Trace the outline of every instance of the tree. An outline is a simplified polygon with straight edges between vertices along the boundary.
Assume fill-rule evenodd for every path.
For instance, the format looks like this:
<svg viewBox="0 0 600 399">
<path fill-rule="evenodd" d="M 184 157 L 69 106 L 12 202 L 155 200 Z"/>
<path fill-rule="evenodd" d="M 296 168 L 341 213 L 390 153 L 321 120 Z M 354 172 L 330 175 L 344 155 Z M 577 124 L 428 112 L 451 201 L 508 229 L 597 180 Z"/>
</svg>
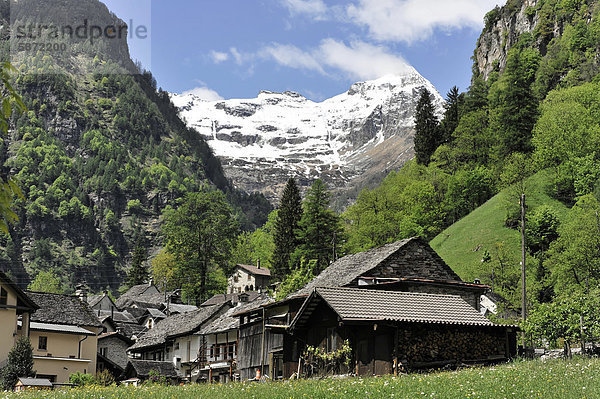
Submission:
<svg viewBox="0 0 600 399">
<path fill-rule="evenodd" d="M 442 142 L 446 143 L 452 140 L 454 130 L 455 130 L 459 123 L 461 107 L 464 101 L 464 95 L 461 95 L 457 86 L 453 86 L 447 94 L 446 97 L 445 112 L 441 124 L 441 128 L 443 133 Z"/>
<path fill-rule="evenodd" d="M 274 247 L 272 263 L 273 274 L 278 278 L 282 279 L 289 273 L 291 256 L 299 245 L 299 241 L 296 235 L 303 212 L 300 195 L 295 179 L 290 178 L 287 183 L 282 195 L 273 234 Z"/>
<path fill-rule="evenodd" d="M 164 292 L 178 288 L 182 288 L 177 277 L 176 262 L 174 255 L 162 249 L 152 260 L 152 276 L 154 282 L 160 290 Z"/>
<path fill-rule="evenodd" d="M 65 291 L 62 286 L 62 283 L 59 277 L 51 271 L 40 271 L 36 276 L 32 282 L 28 286 L 28 290 L 33 291 L 50 293 L 63 294 Z"/>
<path fill-rule="evenodd" d="M 304 212 L 299 223 L 299 229 L 297 233 L 297 237 L 300 243 L 292 258 L 293 260 L 298 262 L 303 259 L 306 261 L 312 260 L 316 260 L 316 268 L 315 272 L 318 273 L 323 270 L 333 261 L 337 259 L 343 243 L 343 232 L 339 218 L 329 207 L 330 195 L 325 184 L 322 180 L 317 179 L 308 191 L 305 200 L 303 204 Z"/>
<path fill-rule="evenodd" d="M 275 298 L 277 300 L 285 299 L 289 295 L 303 287 L 315 278 L 316 262 L 315 260 L 306 261 L 302 260 L 299 266 L 288 274 L 278 287 Z"/>
<path fill-rule="evenodd" d="M 537 118 L 538 101 L 535 97 L 531 86 L 535 78 L 535 72 L 539 63 L 539 53 L 535 50 L 528 49 L 518 45 L 509 50 L 505 69 L 499 80 L 494 83 L 490 89 L 489 98 L 490 124 L 490 130 L 495 133 L 495 152 L 496 160 L 500 162 L 507 156 L 515 152 L 528 152 L 532 149 L 531 142 L 532 130 Z"/>
<path fill-rule="evenodd" d="M 415 133 L 414 144 L 417 162 L 423 165 L 428 165 L 430 160 L 431 156 L 442 142 L 439 124 L 432 101 L 432 95 L 427 89 L 423 89 L 419 98 L 416 109 L 415 120 Z"/>
<path fill-rule="evenodd" d="M 188 279 L 184 284 L 184 289 L 187 296 L 194 299 L 197 304 L 207 299 L 209 288 L 208 283 L 215 283 L 214 290 L 219 291 L 225 287 L 216 286 L 223 282 L 213 280 L 218 274 L 219 268 L 222 272 L 229 272 L 229 259 L 239 228 L 238 222 L 236 221 L 223 193 L 218 191 L 187 194 L 184 203 L 175 210 L 171 209 L 166 211 L 163 229 L 167 251 L 175 256 L 178 267 Z M 213 273 L 209 275 L 211 269 Z"/>
<path fill-rule="evenodd" d="M 19 377 L 31 377 L 35 374 L 33 371 L 33 350 L 28 337 L 19 337 L 14 346 L 10 351 L 8 355 L 8 359 L 6 364 L 2 370 L 2 386 L 4 390 L 13 390 L 16 383 Z"/>
<path fill-rule="evenodd" d="M 136 243 L 133 253 L 132 258 L 132 264 L 128 272 L 127 281 L 128 286 L 132 287 L 136 285 L 143 284 L 148 280 L 149 274 L 145 264 L 147 259 L 147 250 L 143 244 L 142 240 L 143 239 L 139 238 Z"/>
<path fill-rule="evenodd" d="M 18 71 L 8 62 L 5 62 L 0 65 L 0 91 L 2 98 L 2 109 L 0 112 L 0 135 L 4 136 L 8 133 L 9 121 L 14 105 L 19 112 L 26 111 L 26 107 L 21 98 L 11 84 L 10 73 Z M 0 173 L 0 230 L 9 235 L 8 224 L 18 220 L 17 214 L 13 210 L 13 202 L 15 197 L 25 198 L 24 197 L 16 179 L 12 176 L 5 173 Z"/>
<path fill-rule="evenodd" d="M 271 261 L 273 257 L 275 246 L 273 237 L 274 233 L 275 224 L 277 220 L 278 210 L 275 210 L 270 213 L 267 221 L 264 226 L 257 229 L 253 232 L 243 232 L 237 237 L 236 244 L 233 250 L 231 261 L 232 266 L 239 264 L 254 264 L 259 259 L 261 266 L 272 270 Z"/>
</svg>

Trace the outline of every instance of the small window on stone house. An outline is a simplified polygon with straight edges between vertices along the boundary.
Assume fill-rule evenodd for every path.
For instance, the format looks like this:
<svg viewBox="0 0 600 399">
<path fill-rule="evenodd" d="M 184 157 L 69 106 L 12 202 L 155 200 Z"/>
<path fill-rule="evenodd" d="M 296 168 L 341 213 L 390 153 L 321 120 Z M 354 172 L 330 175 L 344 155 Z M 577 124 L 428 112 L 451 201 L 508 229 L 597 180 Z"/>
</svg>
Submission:
<svg viewBox="0 0 600 399">
<path fill-rule="evenodd" d="M 2 287 L 1 289 L 0 287 L 0 305 L 7 305 L 8 301 L 8 294 L 6 290 Z"/>
</svg>

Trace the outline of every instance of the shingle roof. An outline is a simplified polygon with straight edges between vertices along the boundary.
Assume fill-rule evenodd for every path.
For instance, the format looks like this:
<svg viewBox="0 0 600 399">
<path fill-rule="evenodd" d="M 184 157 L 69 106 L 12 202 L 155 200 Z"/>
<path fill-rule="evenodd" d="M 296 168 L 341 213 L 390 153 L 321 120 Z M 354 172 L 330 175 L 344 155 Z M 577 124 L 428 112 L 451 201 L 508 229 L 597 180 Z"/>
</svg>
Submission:
<svg viewBox="0 0 600 399">
<path fill-rule="evenodd" d="M 101 327 L 100 322 L 88 304 L 81 301 L 78 297 L 67 295 L 35 292 L 27 291 L 26 294 L 38 305 L 40 309 L 31 315 L 31 321 L 34 322 L 83 326 L 88 326 Z"/>
<path fill-rule="evenodd" d="M 172 337 L 188 333 L 192 333 L 200 329 L 205 322 L 222 309 L 223 305 L 215 305 L 204 307 L 192 312 L 174 315 L 160 321 L 151 329 L 141 336 L 135 344 L 128 349 L 134 351 L 140 351 L 144 348 L 151 347 L 165 343 L 168 337 Z"/>
<path fill-rule="evenodd" d="M 257 303 L 261 303 L 272 300 L 265 295 L 263 293 L 260 298 L 255 298 L 256 303 L 251 302 L 247 303 L 241 303 L 230 309 L 222 315 L 211 321 L 202 327 L 197 334 L 204 335 L 219 333 L 237 329 L 239 326 L 239 313 L 248 310 L 257 306 Z"/>
<path fill-rule="evenodd" d="M 302 295 L 309 294 L 316 286 L 330 286 L 334 287 L 348 285 L 355 279 L 361 276 L 378 265 L 413 239 L 406 239 L 367 251 L 342 257 L 329 266 L 314 279 L 301 289 L 292 295 Z"/>
<path fill-rule="evenodd" d="M 241 268 L 254 275 L 268 276 L 270 277 L 271 275 L 270 270 L 266 268 L 262 267 L 252 266 L 254 265 L 237 264 L 236 266 Z"/>
<path fill-rule="evenodd" d="M 397 252 L 403 250 L 405 246 L 410 243 L 415 243 L 422 246 L 424 250 L 429 250 L 433 257 L 439 258 L 439 262 L 443 269 L 444 274 L 460 282 L 460 279 L 427 244 L 418 237 L 412 237 L 363 252 L 342 257 L 329 266 L 314 279 L 301 289 L 289 296 L 309 295 L 315 287 L 337 287 L 349 285 L 359 278 L 382 264 L 389 258 Z M 406 275 L 391 275 L 386 277 L 404 278 L 409 277 L 428 278 L 428 276 L 411 276 L 412 272 L 409 267 L 406 271 Z M 417 251 L 421 250 L 417 247 Z"/>
<path fill-rule="evenodd" d="M 240 293 L 232 293 L 230 294 L 216 294 L 200 305 L 201 307 L 206 306 L 218 304 L 222 304 L 228 301 L 232 300 L 239 303 L 239 297 Z M 252 302 L 262 294 L 255 291 L 249 291 L 244 293 L 248 295 L 248 302 Z"/>
<path fill-rule="evenodd" d="M 180 313 L 184 313 L 197 310 L 199 308 L 193 305 L 179 304 L 170 303 L 169 305 L 168 303 L 169 312 L 172 314 Z M 163 303 L 162 311 L 166 314 L 167 305 L 166 303 Z"/>
<path fill-rule="evenodd" d="M 356 321 L 360 320 L 409 322 L 462 325 L 485 326 L 495 326 L 488 320 L 459 296 L 372 290 L 349 288 L 320 287 L 315 289 L 309 298 L 307 298 L 292 323 L 292 328 L 303 325 L 307 320 L 318 301 L 322 300 L 326 302 L 343 321 Z"/>
<path fill-rule="evenodd" d="M 154 285 L 149 284 L 145 283 L 146 284 L 141 284 L 133 286 L 119 297 L 115 302 L 116 306 L 120 308 L 127 306 L 127 302 L 132 299 L 135 299 L 139 297 L 144 294 L 147 290 L 158 291 Z"/>
<path fill-rule="evenodd" d="M 133 369 L 138 377 L 148 377 L 151 370 L 157 371 L 160 376 L 169 377 L 178 377 L 177 371 L 176 371 L 173 363 L 168 361 L 160 361 L 144 360 L 130 359 L 125 372 L 126 374 L 131 367 Z"/>
</svg>

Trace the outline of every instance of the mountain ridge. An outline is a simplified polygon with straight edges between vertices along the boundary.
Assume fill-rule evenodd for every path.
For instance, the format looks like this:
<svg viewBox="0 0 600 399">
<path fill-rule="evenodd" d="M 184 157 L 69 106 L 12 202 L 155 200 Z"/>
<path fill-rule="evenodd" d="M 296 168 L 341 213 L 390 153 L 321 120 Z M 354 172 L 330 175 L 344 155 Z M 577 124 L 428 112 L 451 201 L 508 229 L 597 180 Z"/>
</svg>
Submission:
<svg viewBox="0 0 600 399">
<path fill-rule="evenodd" d="M 338 208 L 343 208 L 353 200 L 361 189 L 381 180 L 390 171 L 398 168 L 413 156 L 414 112 L 420 91 L 425 87 L 433 94 L 435 105 L 441 116 L 443 99 L 431 83 L 412 68 L 408 73 L 386 76 L 373 80 L 355 83 L 345 92 L 320 102 L 310 100 L 298 93 L 290 91 L 281 93 L 265 90 L 260 91 L 256 98 L 205 101 L 192 94 L 171 94 L 172 101 L 179 108 L 181 117 L 205 139 L 222 162 L 226 174 L 237 187 L 249 192 L 259 191 L 275 205 L 288 177 L 295 177 L 303 189 L 307 188 L 315 178 L 322 178 L 333 189 L 335 202 Z"/>
</svg>

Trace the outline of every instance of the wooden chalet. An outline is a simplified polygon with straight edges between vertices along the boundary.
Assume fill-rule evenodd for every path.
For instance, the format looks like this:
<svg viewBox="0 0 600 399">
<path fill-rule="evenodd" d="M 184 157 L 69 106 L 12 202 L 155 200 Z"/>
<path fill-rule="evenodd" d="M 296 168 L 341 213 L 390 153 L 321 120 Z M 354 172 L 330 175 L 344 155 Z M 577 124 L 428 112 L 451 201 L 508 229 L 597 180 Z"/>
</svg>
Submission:
<svg viewBox="0 0 600 399">
<path fill-rule="evenodd" d="M 315 347 L 320 347 L 330 352 L 340 348 L 344 340 L 348 340 L 352 349 L 355 375 L 378 375 L 395 373 L 409 369 L 475 362 L 485 363 L 508 359 L 516 354 L 516 328 L 493 324 L 459 296 L 408 292 L 370 290 L 351 288 L 320 287 L 315 289 L 305 301 L 290 326 L 290 331 L 302 342 Z"/>
<path fill-rule="evenodd" d="M 282 301 L 263 303 L 237 314 L 240 319 L 239 330 L 238 370 L 242 379 L 254 378 L 257 368 L 272 379 L 288 378 L 298 370 L 298 363 L 307 338 L 311 338 L 313 343 L 317 343 L 304 319 L 295 319 L 301 310 L 306 314 L 308 305 L 306 301 L 314 302 L 315 289 L 323 287 L 337 288 L 341 287 L 352 288 L 358 292 L 376 296 L 388 291 L 400 293 L 427 294 L 446 299 L 452 298 L 455 302 L 459 299 L 461 314 L 447 313 L 447 323 L 428 323 L 442 331 L 437 345 L 451 345 L 452 331 L 460 327 L 473 330 L 473 326 L 463 323 L 461 317 L 467 314 L 477 318 L 482 324 L 476 327 L 498 332 L 505 343 L 510 340 L 508 349 L 494 354 L 485 350 L 480 354 L 484 360 L 490 357 L 504 358 L 513 355 L 515 343 L 513 331 L 495 327 L 478 313 L 480 296 L 488 290 L 488 286 L 463 282 L 460 278 L 423 239 L 417 237 L 403 240 L 364 252 L 343 257 L 332 264 L 308 284 Z M 421 363 L 430 363 L 478 357 L 459 353 L 451 359 L 433 351 L 434 356 L 420 361 L 418 357 L 412 357 L 410 352 L 404 357 L 397 353 L 402 365 L 417 366 Z M 374 338 L 355 336 L 344 330 L 355 351 L 360 350 L 367 353 L 367 357 L 376 356 L 374 352 L 383 350 L 359 342 L 365 339 L 369 342 L 375 342 Z M 385 326 L 378 318 L 376 322 L 369 322 L 370 328 L 378 328 L 380 333 L 388 327 L 385 336 L 396 336 L 395 327 Z M 445 301 L 441 300 L 431 302 L 431 312 L 443 313 L 452 310 L 442 307 L 435 309 Z M 392 317 L 391 309 L 385 308 L 391 315 L 378 315 L 393 326 L 400 322 Z M 373 369 L 376 374 L 392 372 L 388 358 L 386 368 Z M 358 371 L 365 373 L 370 364 L 364 356 L 359 358 L 365 361 Z M 331 314 L 335 323 L 344 323 L 339 316 Z M 317 323 L 315 328 L 326 328 L 324 324 L 312 319 Z M 425 324 L 412 324 L 413 332 Z M 385 347 L 392 354 L 393 341 Z M 341 294 L 342 290 L 329 296 Z M 369 305 L 378 307 L 376 302 Z"/>
</svg>

